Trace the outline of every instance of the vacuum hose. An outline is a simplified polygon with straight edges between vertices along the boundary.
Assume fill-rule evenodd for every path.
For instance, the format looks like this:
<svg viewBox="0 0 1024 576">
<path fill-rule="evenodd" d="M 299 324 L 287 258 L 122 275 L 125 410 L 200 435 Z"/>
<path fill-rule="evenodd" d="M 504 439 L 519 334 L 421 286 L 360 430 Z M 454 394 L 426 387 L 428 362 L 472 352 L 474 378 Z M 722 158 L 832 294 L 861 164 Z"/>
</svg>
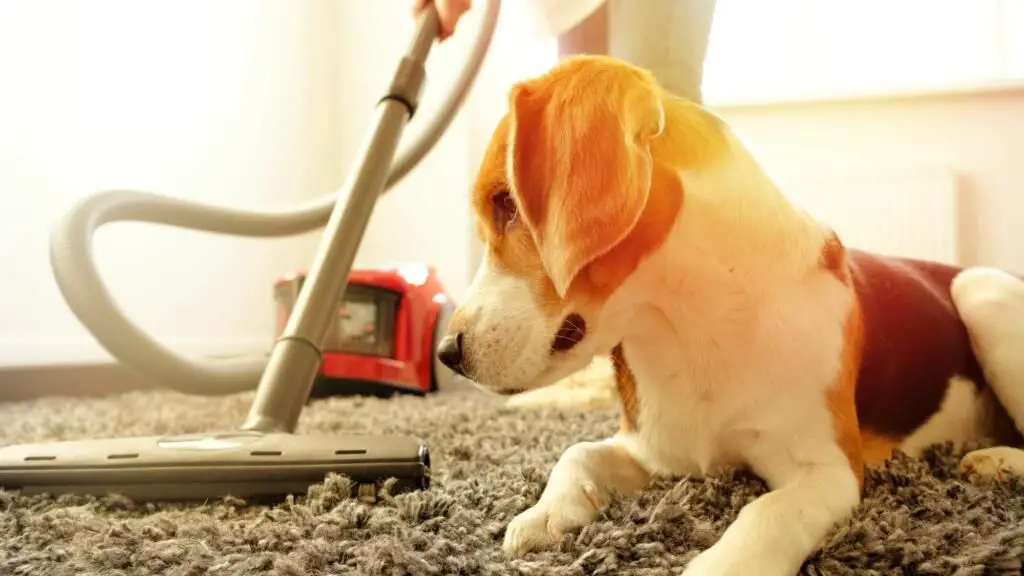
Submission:
<svg viewBox="0 0 1024 576">
<path fill-rule="evenodd" d="M 255 389 L 267 365 L 266 359 L 232 359 L 215 361 L 187 357 L 164 346 L 136 325 L 120 311 L 101 279 L 92 256 L 93 237 L 97 229 L 106 224 L 121 221 L 146 222 L 227 235 L 257 237 L 276 237 L 300 234 L 326 226 L 339 198 L 339 191 L 293 207 L 271 211 L 254 211 L 189 201 L 149 192 L 133 190 L 109 190 L 94 194 L 76 203 L 54 228 L 50 240 L 50 261 L 59 289 L 73 312 L 104 348 L 116 358 L 165 387 L 192 395 L 222 395 Z M 467 62 L 443 103 L 418 138 L 396 157 L 386 180 L 384 191 L 390 189 L 421 161 L 442 135 L 461 106 L 479 70 L 492 39 L 500 7 L 500 0 L 485 0 L 483 22 Z M 436 27 L 436 12 L 430 6 L 427 21 Z"/>
</svg>

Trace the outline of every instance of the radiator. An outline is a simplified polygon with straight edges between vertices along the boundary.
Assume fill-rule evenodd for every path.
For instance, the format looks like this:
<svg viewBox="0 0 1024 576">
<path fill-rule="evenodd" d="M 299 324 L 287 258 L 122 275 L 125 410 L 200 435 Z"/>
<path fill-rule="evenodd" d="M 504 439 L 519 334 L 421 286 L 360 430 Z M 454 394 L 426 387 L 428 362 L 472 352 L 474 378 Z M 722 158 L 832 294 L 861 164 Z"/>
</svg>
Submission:
<svg viewBox="0 0 1024 576">
<path fill-rule="evenodd" d="M 775 178 L 787 197 L 836 230 L 845 245 L 891 255 L 925 259 L 952 264 L 961 264 L 960 233 L 958 222 L 959 190 L 957 174 L 945 168 L 896 171 L 840 171 L 811 175 L 803 174 Z"/>
</svg>

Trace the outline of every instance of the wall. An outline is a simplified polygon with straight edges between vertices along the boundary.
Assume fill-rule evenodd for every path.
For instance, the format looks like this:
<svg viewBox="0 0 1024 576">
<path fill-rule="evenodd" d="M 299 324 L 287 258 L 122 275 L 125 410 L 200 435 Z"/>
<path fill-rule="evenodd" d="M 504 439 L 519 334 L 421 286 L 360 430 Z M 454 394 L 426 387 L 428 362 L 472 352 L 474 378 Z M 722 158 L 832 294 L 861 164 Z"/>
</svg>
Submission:
<svg viewBox="0 0 1024 576">
<path fill-rule="evenodd" d="M 460 111 L 444 135 L 422 162 L 379 201 L 357 256 L 356 266 L 376 266 L 399 261 L 421 261 L 435 266 L 441 279 L 456 299 L 469 283 L 467 245 L 470 231 L 467 218 L 469 178 L 467 158 L 467 115 Z M 338 47 L 336 64 L 339 86 L 339 107 L 334 128 L 340 142 L 338 153 L 339 180 L 351 168 L 371 124 L 373 107 L 382 95 L 414 31 L 408 0 L 378 0 L 374 2 L 340 2 L 337 14 Z M 480 10 L 474 9 L 460 24 L 460 33 L 433 48 L 427 63 L 427 78 L 419 110 L 406 129 L 401 150 L 418 135 L 443 98 L 461 70 L 480 21 Z"/>
<path fill-rule="evenodd" d="M 70 203 L 96 190 L 117 187 L 137 188 L 226 205 L 279 207 L 327 192 L 338 185 L 335 80 L 333 19 L 338 5 L 332 0 L 301 2 L 286 0 L 197 2 L 112 0 L 0 2 L 0 219 L 3 284 L 0 301 L 0 364 L 101 360 L 107 357 L 67 308 L 54 283 L 48 261 L 48 231 Z M 277 275 L 308 260 L 317 234 L 272 241 L 225 238 L 140 225 L 115 225 L 100 231 L 95 247 L 102 274 L 125 311 L 142 326 L 177 348 L 215 353 L 242 353 L 263 350 L 271 341 L 273 319 L 269 287 Z"/>
<path fill-rule="evenodd" d="M 826 102 L 797 105 L 725 109 L 718 111 L 753 150 L 767 170 L 782 179 L 811 171 L 876 171 L 910 169 L 947 169 L 957 173 L 961 192 L 958 227 L 961 263 L 1004 266 L 1024 273 L 1024 232 L 1019 227 L 1020 215 L 1024 213 L 1024 168 L 1019 155 L 1024 146 L 1024 88 L 1012 86 L 996 89 L 896 98 L 879 98 L 855 102 Z M 887 210 L 884 205 L 878 207 L 880 214 Z"/>
</svg>

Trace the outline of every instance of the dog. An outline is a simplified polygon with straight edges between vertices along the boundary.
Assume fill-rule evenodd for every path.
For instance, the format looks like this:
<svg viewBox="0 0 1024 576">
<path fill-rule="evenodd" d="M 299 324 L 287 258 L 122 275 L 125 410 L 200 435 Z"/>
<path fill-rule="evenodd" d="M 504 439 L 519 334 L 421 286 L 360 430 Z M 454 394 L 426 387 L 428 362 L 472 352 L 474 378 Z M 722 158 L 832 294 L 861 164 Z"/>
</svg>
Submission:
<svg viewBox="0 0 1024 576">
<path fill-rule="evenodd" d="M 684 575 L 795 575 L 831 529 L 850 516 L 862 497 L 865 466 L 886 461 L 898 449 L 912 456 L 935 443 L 984 443 L 961 460 L 963 470 L 989 477 L 1024 471 L 1021 431 L 1024 412 L 1024 281 L 995 268 L 965 268 L 871 253 L 845 246 L 835 231 L 789 201 L 723 120 L 698 104 L 672 95 L 647 71 L 610 57 L 586 55 L 565 59 L 545 73 L 512 86 L 507 112 L 495 128 L 473 185 L 472 204 L 485 256 L 437 349 L 441 361 L 485 390 L 508 396 L 552 385 L 610 353 L 622 420 L 615 436 L 572 445 L 559 458 L 537 503 L 509 522 L 502 547 L 510 556 L 554 546 L 566 532 L 592 523 L 615 494 L 640 490 L 655 477 L 704 476 L 731 466 L 747 469 L 765 481 L 769 491 L 747 505 L 717 541 L 686 564 Z"/>
</svg>

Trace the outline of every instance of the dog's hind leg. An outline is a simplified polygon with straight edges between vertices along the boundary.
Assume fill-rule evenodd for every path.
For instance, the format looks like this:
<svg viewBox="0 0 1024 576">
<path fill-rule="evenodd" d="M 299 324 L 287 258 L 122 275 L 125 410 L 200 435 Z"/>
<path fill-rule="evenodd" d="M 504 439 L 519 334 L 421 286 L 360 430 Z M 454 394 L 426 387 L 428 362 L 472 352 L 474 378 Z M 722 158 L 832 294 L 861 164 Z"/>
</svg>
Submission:
<svg viewBox="0 0 1024 576">
<path fill-rule="evenodd" d="M 968 330 L 974 351 L 992 391 L 1016 425 L 1018 430 L 1024 433 L 1024 281 L 999 269 L 979 267 L 966 269 L 955 278 L 951 287 L 951 296 Z M 1001 478 L 1007 474 L 1024 476 L 1024 451 L 1017 447 L 998 446 L 969 452 L 961 461 L 960 468 L 964 473 Z"/>
</svg>

